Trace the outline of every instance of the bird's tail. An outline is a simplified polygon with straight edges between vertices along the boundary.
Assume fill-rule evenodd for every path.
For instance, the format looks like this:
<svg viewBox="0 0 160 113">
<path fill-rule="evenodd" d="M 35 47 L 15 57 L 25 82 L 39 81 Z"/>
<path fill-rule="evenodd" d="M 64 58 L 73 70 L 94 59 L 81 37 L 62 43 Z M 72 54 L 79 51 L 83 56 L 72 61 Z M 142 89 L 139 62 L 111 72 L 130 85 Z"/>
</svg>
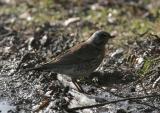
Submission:
<svg viewBox="0 0 160 113">
<path fill-rule="evenodd" d="M 47 71 L 51 70 L 52 66 L 51 64 L 43 64 L 43 65 L 32 68 L 25 69 L 26 72 L 30 71 L 34 71 L 32 70 L 37 71 L 45 71 L 49 70 Z"/>
</svg>

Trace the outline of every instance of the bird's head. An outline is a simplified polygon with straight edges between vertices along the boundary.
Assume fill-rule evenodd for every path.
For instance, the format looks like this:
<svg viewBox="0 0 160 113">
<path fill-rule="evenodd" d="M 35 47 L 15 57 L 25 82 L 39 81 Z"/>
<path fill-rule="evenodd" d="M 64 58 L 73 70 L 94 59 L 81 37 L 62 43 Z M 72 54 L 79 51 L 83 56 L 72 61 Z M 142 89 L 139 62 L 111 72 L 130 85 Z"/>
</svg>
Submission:
<svg viewBox="0 0 160 113">
<path fill-rule="evenodd" d="M 112 36 L 107 32 L 100 30 L 98 31 L 97 31 L 86 41 L 98 47 L 105 46 L 105 45 L 108 41 L 110 39 L 114 37 Z"/>
</svg>

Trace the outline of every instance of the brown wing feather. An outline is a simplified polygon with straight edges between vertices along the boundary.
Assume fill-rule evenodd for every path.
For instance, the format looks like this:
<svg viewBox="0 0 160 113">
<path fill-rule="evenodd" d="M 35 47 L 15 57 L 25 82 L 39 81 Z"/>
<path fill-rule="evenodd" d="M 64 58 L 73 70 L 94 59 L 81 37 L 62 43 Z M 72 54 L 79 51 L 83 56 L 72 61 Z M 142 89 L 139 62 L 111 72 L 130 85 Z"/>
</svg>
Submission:
<svg viewBox="0 0 160 113">
<path fill-rule="evenodd" d="M 60 55 L 61 56 L 58 56 L 54 61 L 48 62 L 51 63 L 57 64 L 59 65 L 64 64 L 62 65 L 74 64 L 86 62 L 87 60 L 91 60 L 97 57 L 97 55 L 101 52 L 102 52 L 101 50 L 97 49 L 92 45 L 84 43 L 81 44 L 70 49 L 65 53 Z"/>
<path fill-rule="evenodd" d="M 89 62 L 94 59 L 98 59 L 96 58 L 99 57 L 103 58 L 104 54 L 104 48 L 100 49 L 98 49 L 92 45 L 91 44 L 83 43 L 70 49 L 63 54 L 61 54 L 54 59 L 56 60 L 53 60 L 40 66 L 33 68 L 27 69 L 27 71 L 34 70 L 49 70 L 55 67 L 62 65 L 64 66 L 64 65 L 81 64 L 88 62 Z M 102 56 L 99 56 L 100 55 Z"/>
</svg>

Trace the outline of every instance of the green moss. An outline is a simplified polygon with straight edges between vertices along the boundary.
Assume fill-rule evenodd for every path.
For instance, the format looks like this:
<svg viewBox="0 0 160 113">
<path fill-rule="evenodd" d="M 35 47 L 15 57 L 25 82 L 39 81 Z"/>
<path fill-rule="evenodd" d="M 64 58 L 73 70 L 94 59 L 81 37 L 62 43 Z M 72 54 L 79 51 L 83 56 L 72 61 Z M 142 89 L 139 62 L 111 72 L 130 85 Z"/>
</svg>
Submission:
<svg viewBox="0 0 160 113">
<path fill-rule="evenodd" d="M 143 76 L 147 74 L 152 71 L 153 67 L 160 62 L 160 57 L 156 57 L 152 58 L 153 57 L 149 57 L 145 59 L 144 62 L 144 63 L 141 69 L 138 70 L 138 74 L 141 76 Z"/>
<path fill-rule="evenodd" d="M 130 27 L 132 31 L 139 34 L 143 34 L 143 33 L 148 31 L 152 29 L 152 25 L 151 22 L 148 21 L 143 19 L 133 19 L 131 22 L 131 26 Z"/>
<path fill-rule="evenodd" d="M 150 59 L 146 59 L 144 62 L 144 63 L 143 67 L 139 70 L 139 74 L 142 75 L 144 75 L 149 72 L 151 67 L 153 63 L 154 62 Z"/>
</svg>

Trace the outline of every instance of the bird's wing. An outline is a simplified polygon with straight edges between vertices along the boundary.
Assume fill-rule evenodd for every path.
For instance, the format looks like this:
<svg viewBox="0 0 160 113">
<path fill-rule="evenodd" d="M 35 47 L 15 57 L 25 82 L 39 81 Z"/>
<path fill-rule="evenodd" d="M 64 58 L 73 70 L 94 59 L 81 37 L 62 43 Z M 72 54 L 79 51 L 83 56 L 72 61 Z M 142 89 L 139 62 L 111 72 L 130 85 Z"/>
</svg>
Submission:
<svg viewBox="0 0 160 113">
<path fill-rule="evenodd" d="M 54 66 L 56 67 L 61 65 L 65 66 L 63 65 L 81 64 L 82 64 L 86 62 L 89 62 L 94 59 L 98 59 L 96 58 L 100 56 L 98 55 L 104 55 L 104 49 L 100 49 L 102 50 L 96 48 L 92 45 L 84 43 L 81 44 L 77 46 L 75 46 L 67 51 L 63 54 L 61 54 L 54 59 L 56 60 L 51 60 L 51 61 L 41 65 L 34 68 L 27 69 L 27 71 L 36 70 L 40 70 L 38 71 L 45 70 L 49 70 L 53 68 Z"/>
<path fill-rule="evenodd" d="M 98 49 L 94 47 L 94 46 L 90 44 L 83 43 L 70 49 L 65 53 L 60 55 L 56 57 L 54 61 L 48 62 L 50 63 L 48 64 L 53 63 L 57 65 L 66 65 L 82 63 L 96 58 L 97 56 L 98 58 L 98 56 L 101 51 L 101 50 Z"/>
</svg>

